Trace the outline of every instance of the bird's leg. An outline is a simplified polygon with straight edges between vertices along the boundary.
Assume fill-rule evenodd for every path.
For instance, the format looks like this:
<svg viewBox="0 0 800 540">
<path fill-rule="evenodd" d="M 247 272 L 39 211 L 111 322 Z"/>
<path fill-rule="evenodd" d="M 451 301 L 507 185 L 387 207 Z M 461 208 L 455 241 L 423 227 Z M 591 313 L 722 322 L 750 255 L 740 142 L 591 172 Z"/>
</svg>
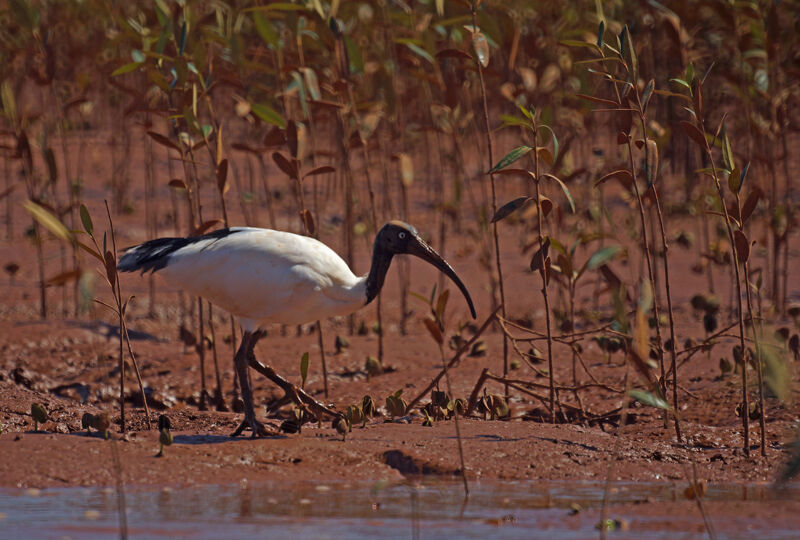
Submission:
<svg viewBox="0 0 800 540">
<path fill-rule="evenodd" d="M 252 349 L 258 338 L 249 332 L 244 332 L 241 344 L 234 358 L 234 364 L 240 382 L 241 394 L 244 405 L 244 419 L 237 428 L 231 435 L 233 437 L 240 435 L 244 429 L 248 429 L 252 430 L 252 437 L 269 434 L 263 424 L 256 419 L 254 406 L 252 389 L 247 371 L 249 356 L 253 354 Z"/>
<path fill-rule="evenodd" d="M 326 416 L 335 417 L 343 415 L 341 413 L 333 410 L 316 400 L 304 391 L 293 384 L 281 376 L 272 368 L 261 363 L 256 358 L 251 348 L 248 358 L 249 366 L 279 386 L 285 392 L 287 397 L 293 401 L 303 409 L 309 409 L 313 414 L 319 418 Z"/>
</svg>

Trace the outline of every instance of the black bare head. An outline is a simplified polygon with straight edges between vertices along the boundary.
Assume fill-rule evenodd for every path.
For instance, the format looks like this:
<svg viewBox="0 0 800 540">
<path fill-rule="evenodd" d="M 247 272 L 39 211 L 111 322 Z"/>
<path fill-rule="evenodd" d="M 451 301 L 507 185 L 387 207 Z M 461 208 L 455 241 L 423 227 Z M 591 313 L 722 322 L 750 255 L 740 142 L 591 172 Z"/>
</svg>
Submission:
<svg viewBox="0 0 800 540">
<path fill-rule="evenodd" d="M 406 223 L 395 220 L 384 225 L 378 233 L 374 243 L 372 265 L 367 280 L 367 304 L 375 298 L 382 287 L 393 256 L 399 254 L 406 254 L 413 255 L 424 260 L 437 268 L 446 275 L 456 284 L 463 294 L 468 304 L 472 317 L 476 319 L 476 312 L 468 290 L 450 265 L 432 248 L 422 239 L 414 227 Z"/>
</svg>

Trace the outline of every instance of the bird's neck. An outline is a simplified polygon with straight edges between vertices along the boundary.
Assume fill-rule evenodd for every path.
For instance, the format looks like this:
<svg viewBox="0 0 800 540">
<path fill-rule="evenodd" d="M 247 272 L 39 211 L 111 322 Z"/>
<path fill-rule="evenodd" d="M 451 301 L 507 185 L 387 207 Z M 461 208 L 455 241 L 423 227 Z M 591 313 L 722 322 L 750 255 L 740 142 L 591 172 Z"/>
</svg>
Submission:
<svg viewBox="0 0 800 540">
<path fill-rule="evenodd" d="M 370 303 L 379 293 L 384 283 L 391 261 L 393 254 L 382 248 L 376 243 L 374 248 L 370 270 L 366 280 L 366 300 L 365 305 Z"/>
</svg>

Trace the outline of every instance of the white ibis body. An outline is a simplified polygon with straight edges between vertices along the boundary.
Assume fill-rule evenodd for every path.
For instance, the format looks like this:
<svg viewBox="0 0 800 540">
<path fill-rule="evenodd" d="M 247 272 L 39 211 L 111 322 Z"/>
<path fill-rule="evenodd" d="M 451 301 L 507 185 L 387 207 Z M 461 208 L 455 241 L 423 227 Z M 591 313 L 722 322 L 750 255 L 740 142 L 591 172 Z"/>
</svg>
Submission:
<svg viewBox="0 0 800 540">
<path fill-rule="evenodd" d="M 316 239 L 281 231 L 244 227 L 219 230 L 199 237 L 155 239 L 126 250 L 118 264 L 119 271 L 159 272 L 169 284 L 194 295 L 203 297 L 237 317 L 244 331 L 242 342 L 234 360 L 242 389 L 245 417 L 236 434 L 249 427 L 255 435 L 265 431 L 255 417 L 252 394 L 246 374 L 248 364 L 279 384 L 293 399 L 299 397 L 319 411 L 321 406 L 272 371 L 256 361 L 253 351 L 255 344 L 262 335 L 262 327 L 269 323 L 302 324 L 334 316 L 350 314 L 372 301 L 380 291 L 394 255 L 409 254 L 422 258 L 450 277 L 463 293 L 474 319 L 475 309 L 468 291 L 451 266 L 421 238 L 414 227 L 399 221 L 391 221 L 380 230 L 375 239 L 370 271 L 366 276 L 356 276 L 342 259 L 330 248 Z"/>
</svg>

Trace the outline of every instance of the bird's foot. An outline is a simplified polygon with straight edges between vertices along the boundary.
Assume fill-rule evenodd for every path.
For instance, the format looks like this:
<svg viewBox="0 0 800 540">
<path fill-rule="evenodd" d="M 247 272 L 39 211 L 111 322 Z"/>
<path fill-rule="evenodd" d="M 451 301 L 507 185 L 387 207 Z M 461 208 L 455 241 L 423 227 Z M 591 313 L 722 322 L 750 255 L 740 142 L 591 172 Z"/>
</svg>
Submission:
<svg viewBox="0 0 800 540">
<path fill-rule="evenodd" d="M 245 418 L 230 436 L 235 437 L 239 436 L 246 429 L 252 430 L 251 438 L 255 438 L 265 436 L 272 434 L 266 427 L 264 424 L 254 418 L 249 419 Z"/>
<path fill-rule="evenodd" d="M 327 417 L 336 418 L 344 415 L 340 412 L 336 411 L 315 399 L 303 390 L 276 373 L 274 369 L 257 361 L 253 355 L 249 359 L 249 365 L 258 372 L 279 386 L 284 392 L 287 399 L 295 403 L 298 407 L 320 419 Z"/>
</svg>

